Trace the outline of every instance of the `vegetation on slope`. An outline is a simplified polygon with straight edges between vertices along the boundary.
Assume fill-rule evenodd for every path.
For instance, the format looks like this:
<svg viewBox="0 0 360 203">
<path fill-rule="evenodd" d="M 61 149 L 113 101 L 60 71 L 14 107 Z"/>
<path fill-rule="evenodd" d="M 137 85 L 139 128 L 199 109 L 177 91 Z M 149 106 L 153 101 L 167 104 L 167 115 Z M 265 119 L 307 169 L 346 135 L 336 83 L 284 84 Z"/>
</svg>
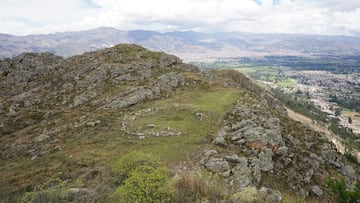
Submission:
<svg viewBox="0 0 360 203">
<path fill-rule="evenodd" d="M 316 184 L 323 189 L 323 193 L 330 196 L 325 200 L 333 200 L 330 194 L 322 185 L 325 174 L 338 175 L 342 169 L 334 168 L 334 164 L 348 165 L 321 135 L 288 119 L 281 104 L 268 92 L 255 84 L 239 72 L 230 70 L 218 70 L 207 72 L 199 72 L 196 67 L 184 64 L 176 57 L 156 52 L 150 52 L 141 47 L 130 45 L 120 45 L 113 48 L 65 59 L 49 65 L 56 68 L 48 75 L 38 75 L 39 85 L 32 80 L 7 89 L 0 89 L 6 97 L 3 102 L 4 112 L 0 114 L 0 119 L 10 130 L 2 131 L 0 170 L 0 197 L 4 202 L 33 201 L 97 201 L 104 202 L 109 201 L 148 202 L 149 198 L 161 201 L 182 202 L 243 200 L 249 193 L 252 199 L 255 191 L 261 193 L 256 200 L 281 200 L 280 189 L 284 199 L 298 198 L 288 194 L 304 189 L 308 194 L 298 199 L 319 199 L 311 192 L 311 184 Z M 17 70 L 12 70 L 5 64 L 6 70 L 14 73 L 7 76 L 1 74 L 3 84 L 16 78 L 15 73 L 22 73 L 25 78 L 33 78 L 16 63 Z M 28 109 L 37 116 L 30 122 L 26 122 L 29 115 Z M 31 96 L 46 98 L 38 103 Z M 23 119 L 23 126 L 16 122 Z M 282 153 L 276 152 L 280 146 Z M 352 177 L 353 173 L 346 174 Z"/>
</svg>

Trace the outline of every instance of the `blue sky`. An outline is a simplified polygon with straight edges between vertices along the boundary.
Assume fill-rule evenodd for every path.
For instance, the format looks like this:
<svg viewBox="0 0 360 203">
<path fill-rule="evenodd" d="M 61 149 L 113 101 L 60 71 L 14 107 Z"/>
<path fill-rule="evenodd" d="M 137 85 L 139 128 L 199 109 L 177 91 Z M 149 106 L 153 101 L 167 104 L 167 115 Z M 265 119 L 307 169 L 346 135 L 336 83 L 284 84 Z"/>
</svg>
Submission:
<svg viewBox="0 0 360 203">
<path fill-rule="evenodd" d="M 290 33 L 332 35 L 360 35 L 360 0 L 150 0 L 41 0 L 0 0 L 0 33 L 20 35 L 82 30 L 104 26 L 108 26 L 123 30 L 142 29 L 162 31 L 187 30 L 206 32 L 237 31 L 242 32 L 269 33 Z"/>
</svg>

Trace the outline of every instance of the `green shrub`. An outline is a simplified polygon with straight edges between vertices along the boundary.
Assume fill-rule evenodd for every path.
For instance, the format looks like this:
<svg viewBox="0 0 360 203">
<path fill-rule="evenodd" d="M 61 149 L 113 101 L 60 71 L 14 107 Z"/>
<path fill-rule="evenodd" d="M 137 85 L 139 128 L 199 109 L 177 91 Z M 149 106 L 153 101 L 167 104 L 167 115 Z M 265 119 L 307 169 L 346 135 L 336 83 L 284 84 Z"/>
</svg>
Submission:
<svg viewBox="0 0 360 203">
<path fill-rule="evenodd" d="M 116 162 L 114 166 L 115 179 L 119 186 L 115 192 L 110 196 L 110 200 L 114 202 L 127 202 L 132 203 L 155 202 L 169 202 L 173 191 L 171 185 L 168 171 L 162 162 L 151 154 L 139 152 L 133 152 L 126 155 Z"/>
<path fill-rule="evenodd" d="M 167 174 L 166 169 L 162 167 L 158 168 L 154 168 L 150 166 L 140 166 L 135 170 L 131 172 L 129 178 L 126 179 L 124 185 L 119 187 L 111 197 L 112 201 L 123 202 L 139 203 L 158 202 L 169 202 L 172 194 L 172 189 L 170 185 L 170 180 Z"/>
<path fill-rule="evenodd" d="M 332 190 L 335 194 L 337 199 L 337 202 L 342 203 L 353 203 L 360 202 L 360 184 L 358 181 L 356 184 L 354 189 L 352 190 L 351 190 L 348 188 L 347 187 L 344 179 L 340 180 L 339 180 L 332 178 L 328 178 L 326 182 L 326 186 Z"/>
<path fill-rule="evenodd" d="M 155 157 L 151 154 L 150 153 L 136 152 L 132 152 L 128 154 L 127 154 L 117 161 L 113 167 L 113 169 L 115 176 L 115 182 L 118 186 L 119 185 L 123 184 L 125 180 L 129 177 L 130 173 L 136 169 L 141 166 L 150 166 L 154 168 L 157 168 L 163 166 L 159 158 Z"/>
</svg>

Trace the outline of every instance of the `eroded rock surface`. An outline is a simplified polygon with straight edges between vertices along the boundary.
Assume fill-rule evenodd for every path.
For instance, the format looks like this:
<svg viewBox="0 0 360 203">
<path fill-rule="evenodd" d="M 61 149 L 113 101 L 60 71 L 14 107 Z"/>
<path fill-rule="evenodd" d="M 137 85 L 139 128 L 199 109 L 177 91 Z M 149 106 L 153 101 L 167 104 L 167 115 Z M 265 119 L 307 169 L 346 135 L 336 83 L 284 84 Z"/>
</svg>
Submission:
<svg viewBox="0 0 360 203">
<path fill-rule="evenodd" d="M 302 124 L 290 120 L 281 112 L 275 113 L 270 111 L 275 107 L 266 100 L 267 96 L 260 94 L 260 99 L 251 101 L 240 101 L 226 117 L 220 130 L 214 137 L 213 145 L 223 148 L 222 153 L 207 153 L 207 160 L 210 160 L 210 166 L 218 164 L 218 167 L 208 167 L 208 162 L 200 162 L 207 170 L 220 175 L 230 186 L 235 188 L 239 195 L 248 188 L 255 188 L 258 194 L 266 194 L 261 201 L 270 202 L 280 202 L 282 198 L 280 192 L 272 189 L 273 182 L 281 183 L 292 189 L 297 193 L 304 196 L 312 195 L 320 197 L 324 195 L 324 191 L 329 191 L 324 186 L 324 178 L 329 176 L 329 167 L 345 177 L 348 184 L 358 180 L 359 178 L 353 165 L 346 164 L 347 162 L 336 150 L 335 146 L 326 140 L 325 136 L 308 128 L 304 128 Z M 227 167 L 221 167 L 225 160 L 228 162 Z M 230 170 L 225 173 L 225 169 Z"/>
</svg>

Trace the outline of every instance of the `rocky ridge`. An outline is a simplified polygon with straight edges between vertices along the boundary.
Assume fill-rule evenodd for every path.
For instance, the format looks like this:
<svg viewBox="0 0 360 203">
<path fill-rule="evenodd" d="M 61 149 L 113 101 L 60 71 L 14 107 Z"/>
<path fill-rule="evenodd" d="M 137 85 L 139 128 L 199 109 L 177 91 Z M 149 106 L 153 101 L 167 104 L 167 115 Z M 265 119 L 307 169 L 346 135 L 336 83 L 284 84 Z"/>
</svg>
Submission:
<svg viewBox="0 0 360 203">
<path fill-rule="evenodd" d="M 160 99 L 163 93 L 172 89 L 185 86 L 184 72 L 198 72 L 197 67 L 181 63 L 179 58 L 159 52 L 150 52 L 139 46 L 131 45 L 120 45 L 113 48 L 90 53 L 66 59 L 50 54 L 40 54 L 28 53 L 22 54 L 12 59 L 6 59 L 0 63 L 0 92 L 3 96 L 0 103 L 2 125 L 0 129 L 0 135 L 8 135 L 17 130 L 11 128 L 11 123 L 15 122 L 23 128 L 37 121 L 28 118 L 26 122 L 20 122 L 21 118 L 17 116 L 29 111 L 33 113 L 32 117 L 36 117 L 41 120 L 41 117 L 48 117 L 52 114 L 69 111 L 87 105 L 95 109 L 117 109 L 125 108 L 149 99 Z"/>
<path fill-rule="evenodd" d="M 124 141 L 116 135 L 113 141 L 119 144 L 139 142 L 146 146 L 146 141 L 159 137 L 186 137 L 193 133 L 168 126 L 163 127 L 150 122 L 135 127 L 134 123 L 142 118 L 165 114 L 169 112 L 182 113 L 201 123 L 213 118 L 215 114 L 205 110 L 198 110 L 194 106 L 166 105 L 153 107 L 146 106 L 153 101 L 165 100 L 181 93 L 186 93 L 198 90 L 205 91 L 222 91 L 228 89 L 244 93 L 221 118 L 216 130 L 207 132 L 210 138 L 196 157 L 174 167 L 176 173 L 195 174 L 204 170 L 219 177 L 227 187 L 232 189 L 230 195 L 235 199 L 241 199 L 245 193 L 261 194 L 258 201 L 279 202 L 283 199 L 282 192 L 294 192 L 305 197 L 328 198 L 332 201 L 330 191 L 324 186 L 325 178 L 332 176 L 344 177 L 350 187 L 359 180 L 359 165 L 353 164 L 346 160 L 327 139 L 324 135 L 288 118 L 285 107 L 269 93 L 238 72 L 231 70 L 203 72 L 194 66 L 185 64 L 177 57 L 160 52 L 151 52 L 137 45 L 118 45 L 114 47 L 65 59 L 51 54 L 42 54 L 26 53 L 0 62 L 0 121 L 1 163 L 8 173 L 14 166 L 10 163 L 15 159 L 21 161 L 20 168 L 25 166 L 40 167 L 37 173 L 44 174 L 56 171 L 51 169 L 43 169 L 39 161 L 50 159 L 52 166 L 56 155 L 62 158 L 64 163 L 56 165 L 62 169 L 58 174 L 64 181 L 69 179 L 70 175 L 85 178 L 89 188 L 70 188 L 71 194 L 82 191 L 88 199 L 96 199 L 97 194 L 110 193 L 111 175 L 107 168 L 96 164 L 102 160 L 90 160 L 80 157 L 78 162 L 74 161 L 73 153 L 76 149 L 69 147 L 69 143 L 82 144 L 95 133 L 100 132 L 92 142 L 99 145 L 107 139 L 100 134 L 107 131 L 131 138 Z M 17 173 L 15 179 L 4 179 L 0 188 L 0 196 L 10 196 L 22 191 L 28 191 L 34 188 L 31 182 L 23 187 Z M 114 127 L 111 123 L 113 117 L 119 117 L 121 122 Z M 75 164 L 80 168 L 64 173 Z M 95 184 L 92 179 L 100 180 L 100 184 Z M 79 139 L 78 134 L 85 136 L 84 140 Z M 173 117 L 174 121 L 180 120 L 183 118 Z M 87 145 L 80 145 L 87 150 Z"/>
<path fill-rule="evenodd" d="M 268 190 L 267 195 L 260 201 L 271 202 L 281 202 L 282 197 L 280 192 L 270 188 L 283 187 L 288 187 L 305 197 L 312 196 L 324 197 L 327 190 L 324 186 L 325 179 L 333 174 L 333 170 L 343 175 L 349 185 L 351 185 L 358 180 L 358 166 L 354 166 L 346 161 L 343 156 L 336 151 L 336 147 L 326 139 L 324 134 L 316 132 L 301 124 L 287 120 L 286 116 L 279 114 L 273 115 L 267 105 L 261 103 L 250 105 L 247 103 L 242 102 L 237 104 L 224 120 L 222 126 L 218 131 L 213 141 L 213 146 L 205 150 L 199 163 L 204 168 L 209 171 L 217 174 L 224 179 L 225 183 L 230 187 L 234 187 L 236 191 L 242 191 L 254 188 L 261 188 L 256 192 L 260 194 L 262 190 Z M 302 129 L 301 133 L 296 132 L 289 126 L 296 126 L 295 129 Z"/>
</svg>

